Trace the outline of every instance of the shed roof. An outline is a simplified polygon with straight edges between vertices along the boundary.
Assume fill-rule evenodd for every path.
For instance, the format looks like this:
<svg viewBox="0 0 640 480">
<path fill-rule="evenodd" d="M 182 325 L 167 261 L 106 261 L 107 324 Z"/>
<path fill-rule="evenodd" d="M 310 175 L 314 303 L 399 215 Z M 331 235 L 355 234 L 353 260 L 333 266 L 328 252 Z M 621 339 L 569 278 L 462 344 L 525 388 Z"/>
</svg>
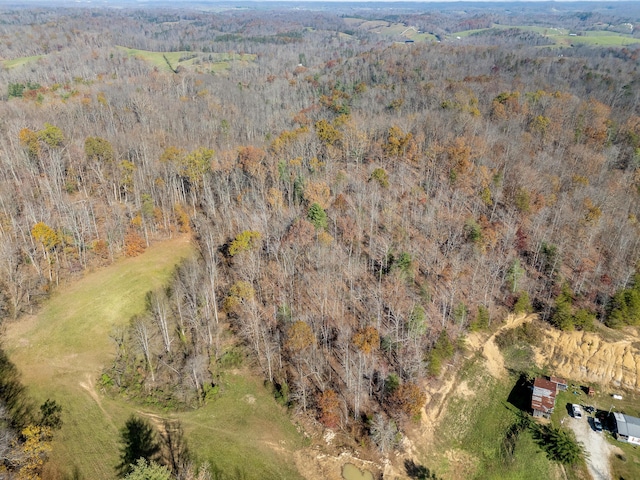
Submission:
<svg viewBox="0 0 640 480">
<path fill-rule="evenodd" d="M 555 404 L 556 390 L 556 384 L 544 378 L 540 377 L 535 379 L 533 389 L 531 406 L 533 410 L 536 410 L 544 412 L 552 412 Z"/>
<path fill-rule="evenodd" d="M 618 433 L 622 435 L 635 437 L 640 439 L 640 418 L 630 416 L 620 413 L 614 412 L 614 417 L 616 421 L 617 429 Z"/>
<path fill-rule="evenodd" d="M 560 385 L 567 385 L 566 380 L 562 378 L 554 376 L 550 376 L 550 381 L 553 383 Z"/>
</svg>

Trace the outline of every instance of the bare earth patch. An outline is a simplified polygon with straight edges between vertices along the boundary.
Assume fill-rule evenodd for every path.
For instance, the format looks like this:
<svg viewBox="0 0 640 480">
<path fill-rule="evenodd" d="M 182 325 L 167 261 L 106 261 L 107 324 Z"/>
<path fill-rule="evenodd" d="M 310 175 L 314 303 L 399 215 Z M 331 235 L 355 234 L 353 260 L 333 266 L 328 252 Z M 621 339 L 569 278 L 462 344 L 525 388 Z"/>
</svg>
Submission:
<svg viewBox="0 0 640 480">
<path fill-rule="evenodd" d="M 102 405 L 101 400 L 94 387 L 93 381 L 90 374 L 88 372 L 85 376 L 85 381 L 78 382 L 80 386 L 84 389 L 96 403 L 105 416 L 106 417 L 110 417 L 105 410 Z"/>
<path fill-rule="evenodd" d="M 596 335 L 582 332 L 561 332 L 551 329 L 545 332 L 546 340 L 542 342 L 543 348 L 534 349 L 538 366 L 548 366 L 557 375 L 578 380 L 638 388 L 640 371 L 640 355 L 633 343 L 638 339 L 629 337 L 617 342 L 606 342 Z M 426 387 L 427 402 L 422 412 L 420 426 L 403 439 L 400 451 L 392 455 L 382 464 L 376 464 L 359 459 L 349 452 L 333 455 L 311 448 L 296 452 L 296 467 L 308 479 L 322 478 L 341 480 L 341 466 L 347 462 L 353 463 L 360 468 L 367 468 L 373 472 L 382 470 L 385 478 L 402 478 L 406 473 L 403 467 L 404 461 L 419 458 L 419 452 L 430 448 L 434 443 L 434 436 L 447 410 L 449 399 L 456 397 L 470 398 L 475 394 L 466 382 L 460 380 L 454 371 L 444 373 L 440 379 L 429 383 Z M 609 458 L 616 448 L 608 443 L 602 434 L 594 431 L 586 419 L 578 420 L 568 417 L 564 420 L 574 430 L 579 441 L 584 443 L 589 471 L 595 480 L 607 480 L 611 478 Z M 496 336 L 507 330 L 515 328 L 535 318 L 535 315 L 508 316 L 503 325 L 490 336 L 482 332 L 470 333 L 465 341 L 470 354 L 481 353 L 489 373 L 498 380 L 507 374 L 503 357 L 495 341 Z M 472 474 L 476 467 L 473 459 L 461 451 L 451 450 L 444 454 L 457 473 Z M 564 474 L 562 468 L 556 468 L 553 478 L 562 478 Z M 322 442 L 328 447 L 335 438 Z"/>
<path fill-rule="evenodd" d="M 505 376 L 506 370 L 504 364 L 504 359 L 495 342 L 495 334 L 487 341 L 482 350 L 482 353 L 485 359 L 486 368 L 492 376 L 499 379 Z"/>
<path fill-rule="evenodd" d="M 498 379 L 502 378 L 507 373 L 504 364 L 504 359 L 495 341 L 496 336 L 505 331 L 516 328 L 524 323 L 532 320 L 536 316 L 532 315 L 520 315 L 516 316 L 510 315 L 502 326 L 492 335 L 486 341 L 483 333 L 477 332 L 469 334 L 466 340 L 467 346 L 473 351 L 481 351 L 485 361 L 487 369 L 492 376 Z"/>
<path fill-rule="evenodd" d="M 456 390 L 456 394 L 464 398 L 469 398 L 475 396 L 475 391 L 471 389 L 466 381 L 462 381 L 458 386 Z"/>
<path fill-rule="evenodd" d="M 546 339 L 541 343 L 542 347 L 536 350 L 536 363 L 541 364 L 547 362 L 556 375 L 588 383 L 595 383 L 638 390 L 640 389 L 640 352 L 636 346 L 638 339 L 636 335 L 628 334 L 622 340 L 611 342 L 604 340 L 596 334 L 582 331 L 564 332 L 549 328 L 545 333 Z"/>
<path fill-rule="evenodd" d="M 470 388 L 467 382 L 459 380 L 456 372 L 446 372 L 441 380 L 428 384 L 425 391 L 427 398 L 426 404 L 422 411 L 420 426 L 412 432 L 411 439 L 405 439 L 402 444 L 404 452 L 399 458 L 404 459 L 415 459 L 418 450 L 429 449 L 433 444 L 435 434 L 447 410 L 449 400 L 455 397 L 472 398 L 475 394 Z M 471 353 L 482 352 L 489 373 L 496 378 L 502 378 L 506 373 L 503 357 L 495 342 L 495 336 L 506 330 L 518 327 L 523 323 L 532 320 L 535 316 L 519 315 L 521 316 L 508 316 L 503 325 L 492 335 L 488 337 L 486 333 L 480 332 L 470 333 L 466 339 L 466 344 Z M 475 468 L 474 464 L 466 455 L 462 462 L 462 452 L 448 452 L 452 458 L 448 458 L 451 463 L 453 457 L 457 460 L 453 462 L 460 467 L 470 471 Z"/>
</svg>

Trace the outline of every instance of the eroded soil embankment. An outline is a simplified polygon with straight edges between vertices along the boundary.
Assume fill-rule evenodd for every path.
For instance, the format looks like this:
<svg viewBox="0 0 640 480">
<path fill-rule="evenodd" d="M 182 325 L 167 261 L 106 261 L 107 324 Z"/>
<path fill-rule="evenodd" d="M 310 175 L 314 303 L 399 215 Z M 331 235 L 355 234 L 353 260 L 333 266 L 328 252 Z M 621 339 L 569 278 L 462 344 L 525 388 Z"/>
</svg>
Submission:
<svg viewBox="0 0 640 480">
<path fill-rule="evenodd" d="M 555 375 L 586 383 L 595 383 L 606 386 L 619 387 L 636 390 L 640 390 L 640 382 L 638 376 L 640 369 L 640 351 L 637 347 L 639 343 L 636 335 L 627 332 L 621 340 L 615 341 L 605 341 L 597 334 L 586 332 L 563 332 L 547 328 L 544 339 L 536 349 L 536 363 L 541 367 L 546 367 Z"/>
</svg>

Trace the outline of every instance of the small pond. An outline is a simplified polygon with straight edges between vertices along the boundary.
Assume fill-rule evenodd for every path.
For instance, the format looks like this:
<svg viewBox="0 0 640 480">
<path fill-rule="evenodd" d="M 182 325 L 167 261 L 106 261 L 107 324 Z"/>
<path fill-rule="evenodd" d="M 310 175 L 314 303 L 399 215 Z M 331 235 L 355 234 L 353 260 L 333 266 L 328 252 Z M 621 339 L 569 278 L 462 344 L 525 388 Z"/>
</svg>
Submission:
<svg viewBox="0 0 640 480">
<path fill-rule="evenodd" d="M 374 480 L 374 476 L 370 471 L 366 470 L 361 470 L 356 466 L 350 463 L 348 463 L 343 466 L 342 471 L 342 476 L 344 480 Z"/>
</svg>

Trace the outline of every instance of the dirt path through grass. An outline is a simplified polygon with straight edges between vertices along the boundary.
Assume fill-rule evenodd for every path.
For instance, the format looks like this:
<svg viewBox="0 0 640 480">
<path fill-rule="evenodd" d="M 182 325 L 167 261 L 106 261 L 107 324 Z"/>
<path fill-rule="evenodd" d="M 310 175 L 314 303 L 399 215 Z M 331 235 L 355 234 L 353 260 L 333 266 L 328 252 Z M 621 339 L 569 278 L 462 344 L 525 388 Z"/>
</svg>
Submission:
<svg viewBox="0 0 640 480">
<path fill-rule="evenodd" d="M 144 310 L 146 292 L 164 285 L 178 262 L 193 252 L 188 236 L 181 236 L 152 246 L 141 256 L 121 260 L 112 265 L 87 274 L 81 279 L 58 289 L 36 315 L 30 316 L 8 325 L 4 337 L 5 349 L 22 373 L 23 381 L 38 404 L 51 397 L 63 407 L 63 427 L 56 437 L 49 468 L 67 471 L 70 466 L 76 466 L 86 479 L 113 478 L 114 467 L 118 460 L 118 431 L 132 410 L 112 399 L 102 397 L 96 390 L 96 382 L 102 370 L 113 359 L 114 347 L 110 335 L 114 329 L 126 325 L 132 316 Z"/>
<path fill-rule="evenodd" d="M 421 456 L 421 452 L 427 452 L 432 449 L 437 442 L 437 434 L 441 429 L 443 421 L 447 415 L 451 402 L 461 398 L 470 400 L 476 393 L 461 376 L 461 371 L 450 373 L 445 373 L 441 381 L 428 384 L 426 391 L 427 395 L 427 401 L 421 416 L 420 428 L 415 431 L 411 438 L 406 438 L 403 445 L 406 455 L 402 457 L 410 460 Z M 510 315 L 500 327 L 491 336 L 484 332 L 470 333 L 465 340 L 468 350 L 466 356 L 470 359 L 478 353 L 482 355 L 482 362 L 486 371 L 492 377 L 499 380 L 505 378 L 507 374 L 504 363 L 504 359 L 495 341 L 496 336 L 507 330 L 513 329 L 534 318 L 534 316 L 521 315 L 517 316 Z M 471 458 L 464 457 L 462 451 L 451 451 L 443 453 L 450 456 L 449 463 L 457 465 L 461 468 L 463 464 L 467 466 L 475 461 Z"/>
<path fill-rule="evenodd" d="M 49 397 L 63 406 L 63 428 L 56 435 L 47 470 L 48 478 L 72 478 L 76 469 L 83 479 L 104 480 L 115 478 L 114 467 L 119 463 L 120 431 L 131 414 L 145 418 L 160 429 L 165 417 L 181 421 L 191 450 L 200 461 L 208 461 L 227 475 L 237 475 L 248 480 L 300 480 L 293 462 L 294 452 L 302 447 L 302 437 L 290 420 L 285 409 L 276 403 L 271 393 L 248 368 L 221 376 L 220 395 L 199 409 L 182 412 L 164 412 L 160 408 L 128 402 L 125 398 L 104 395 L 98 382 L 102 371 L 113 359 L 116 347 L 110 337 L 114 329 L 128 325 L 132 316 L 144 311 L 146 292 L 165 285 L 181 259 L 193 254 L 193 247 L 186 236 L 155 244 L 139 257 L 123 259 L 115 264 L 88 274 L 81 279 L 62 287 L 45 303 L 37 314 L 8 325 L 4 341 L 9 356 L 22 372 L 23 381 L 36 401 L 41 403 Z"/>
</svg>

